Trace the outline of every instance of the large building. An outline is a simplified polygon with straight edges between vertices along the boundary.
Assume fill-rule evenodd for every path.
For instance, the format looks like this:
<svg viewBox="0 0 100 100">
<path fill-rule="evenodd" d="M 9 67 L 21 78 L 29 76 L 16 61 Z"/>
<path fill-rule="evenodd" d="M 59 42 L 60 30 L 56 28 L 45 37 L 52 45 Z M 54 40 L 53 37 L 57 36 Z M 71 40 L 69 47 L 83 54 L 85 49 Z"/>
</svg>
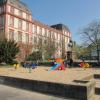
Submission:
<svg viewBox="0 0 100 100">
<path fill-rule="evenodd" d="M 66 55 L 67 49 L 68 44 L 71 38 L 71 34 L 67 26 L 63 25 L 64 24 L 60 24 L 49 26 L 44 24 L 38 21 L 34 20 L 34 18 L 32 18 L 32 14 L 27 5 L 22 2 L 20 1 L 22 0 L 0 0 L 0 40 L 6 39 L 10 40 L 14 40 L 16 42 L 20 45 L 20 50 L 21 50 L 18 56 L 17 57 L 19 61 L 23 59 L 33 51 L 38 50 L 38 46 L 37 45 L 40 41 L 43 45 L 44 44 L 48 42 L 48 40 L 54 41 L 57 47 L 57 49 L 54 55 L 53 56 L 57 57 L 61 57 L 65 55 Z"/>
</svg>

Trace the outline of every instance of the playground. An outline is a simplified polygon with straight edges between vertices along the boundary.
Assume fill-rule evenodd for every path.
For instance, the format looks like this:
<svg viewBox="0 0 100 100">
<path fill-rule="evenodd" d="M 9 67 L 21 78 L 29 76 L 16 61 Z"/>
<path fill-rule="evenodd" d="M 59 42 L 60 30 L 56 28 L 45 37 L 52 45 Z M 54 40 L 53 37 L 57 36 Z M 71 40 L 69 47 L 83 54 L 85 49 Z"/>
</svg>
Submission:
<svg viewBox="0 0 100 100">
<path fill-rule="evenodd" d="M 100 81 L 98 78 L 97 80 L 93 78 L 94 73 L 95 74 L 99 74 L 98 75 L 100 74 L 100 69 L 98 68 L 86 68 L 84 71 L 84 68 L 66 68 L 63 70 L 52 70 L 52 66 L 50 69 L 50 67 L 38 66 L 37 68 L 33 69 L 32 68 L 30 72 L 29 69 L 30 68 L 26 68 L 20 67 L 16 69 L 13 67 L 5 68 L 1 66 L 0 71 L 0 76 L 4 76 L 16 78 L 19 78 L 27 80 L 28 78 L 28 80 L 32 80 L 44 82 L 50 82 L 50 84 L 52 83 L 57 84 L 55 83 L 60 84 L 64 84 L 68 85 L 73 84 L 73 81 L 78 80 L 81 80 L 80 83 L 76 83 L 78 82 L 76 81 L 75 86 L 88 86 L 88 85 L 82 83 L 82 85 L 81 84 L 80 85 L 81 81 L 85 80 L 89 80 L 96 81 L 96 83 L 95 87 L 99 88 L 100 90 Z M 99 95 L 95 95 L 94 97 L 98 99 L 92 99 L 95 100 L 100 100 Z M 44 84 L 43 82 L 42 85 Z M 77 90 L 76 88 L 75 91 Z M 48 84 L 47 86 L 49 86 Z M 36 87 L 38 87 L 37 85 Z M 57 87 L 59 87 L 58 85 Z M 40 86 L 39 88 L 41 88 Z M 92 93 L 91 91 L 90 93 Z"/>
<path fill-rule="evenodd" d="M 13 67 L 11 68 L 0 68 L 0 75 L 7 76 L 22 78 L 35 80 L 46 81 L 59 83 L 63 83 L 66 84 L 72 82 L 74 80 L 78 80 L 82 79 L 87 76 L 95 74 L 100 74 L 100 69 L 96 68 L 88 68 L 85 70 L 82 68 L 67 68 L 64 70 L 50 70 L 50 67 L 46 67 L 40 66 L 35 69 L 31 69 L 31 71 L 30 73 L 28 68 L 19 67 L 21 68 L 15 69 Z"/>
<path fill-rule="evenodd" d="M 87 68 L 87 65 L 88 63 L 83 63 L 85 62 L 80 63 L 80 67 L 76 68 L 69 68 L 69 65 L 66 67 L 62 59 L 58 58 L 59 59 L 56 59 L 51 67 L 38 66 L 37 64 L 33 64 L 32 62 L 32 64 L 28 63 L 27 65 L 25 62 L 25 66 L 22 67 L 22 66 L 18 64 L 13 64 L 15 65 L 8 67 L 10 68 L 0 68 L 0 75 L 8 76 L 13 77 L 23 78 L 28 79 L 36 80 L 45 81 L 57 83 L 60 83 L 67 84 L 75 80 L 80 80 L 87 76 L 92 76 L 90 75 L 98 74 L 100 73 L 100 69 L 91 68 L 90 69 L 89 64 Z"/>
</svg>

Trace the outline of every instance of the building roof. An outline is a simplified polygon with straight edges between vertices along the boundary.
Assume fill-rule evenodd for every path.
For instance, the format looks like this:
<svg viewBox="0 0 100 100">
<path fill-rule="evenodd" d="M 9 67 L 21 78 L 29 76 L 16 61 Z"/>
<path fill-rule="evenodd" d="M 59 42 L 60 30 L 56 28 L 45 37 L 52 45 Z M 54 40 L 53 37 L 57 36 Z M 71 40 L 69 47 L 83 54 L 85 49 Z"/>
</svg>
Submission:
<svg viewBox="0 0 100 100">
<path fill-rule="evenodd" d="M 66 25 L 62 24 L 54 24 L 56 25 L 51 25 L 51 27 L 61 31 L 66 30 L 69 32 L 71 31 L 69 29 Z"/>
<path fill-rule="evenodd" d="M 25 11 L 26 11 L 26 12 L 31 14 L 31 12 L 27 5 L 20 0 L 7 0 L 7 3 L 12 4 L 12 5 Z"/>
</svg>

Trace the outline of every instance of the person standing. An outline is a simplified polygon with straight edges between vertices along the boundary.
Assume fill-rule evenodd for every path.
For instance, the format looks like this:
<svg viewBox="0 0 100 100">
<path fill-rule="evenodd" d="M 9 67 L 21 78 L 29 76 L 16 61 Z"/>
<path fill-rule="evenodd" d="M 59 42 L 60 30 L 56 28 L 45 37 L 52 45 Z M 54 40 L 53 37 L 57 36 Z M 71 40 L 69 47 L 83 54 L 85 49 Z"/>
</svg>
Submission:
<svg viewBox="0 0 100 100">
<path fill-rule="evenodd" d="M 69 60 L 69 64 L 71 68 L 73 65 L 73 60 L 72 58 Z"/>
</svg>

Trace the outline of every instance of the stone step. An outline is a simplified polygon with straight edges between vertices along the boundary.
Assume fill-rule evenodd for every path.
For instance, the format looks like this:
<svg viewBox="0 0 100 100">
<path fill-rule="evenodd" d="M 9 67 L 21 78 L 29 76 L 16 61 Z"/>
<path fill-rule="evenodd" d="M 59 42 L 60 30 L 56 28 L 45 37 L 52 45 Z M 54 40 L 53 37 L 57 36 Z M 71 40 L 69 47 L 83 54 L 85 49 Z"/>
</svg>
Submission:
<svg viewBox="0 0 100 100">
<path fill-rule="evenodd" d="M 100 95 L 100 79 L 95 79 L 96 84 L 95 89 L 95 93 Z"/>
<path fill-rule="evenodd" d="M 95 79 L 96 83 L 96 86 L 94 87 L 100 88 L 100 79 Z"/>
</svg>

